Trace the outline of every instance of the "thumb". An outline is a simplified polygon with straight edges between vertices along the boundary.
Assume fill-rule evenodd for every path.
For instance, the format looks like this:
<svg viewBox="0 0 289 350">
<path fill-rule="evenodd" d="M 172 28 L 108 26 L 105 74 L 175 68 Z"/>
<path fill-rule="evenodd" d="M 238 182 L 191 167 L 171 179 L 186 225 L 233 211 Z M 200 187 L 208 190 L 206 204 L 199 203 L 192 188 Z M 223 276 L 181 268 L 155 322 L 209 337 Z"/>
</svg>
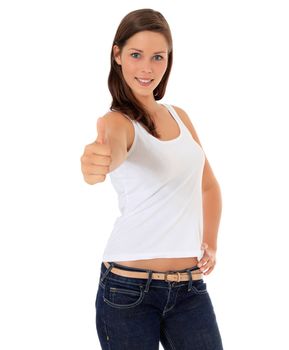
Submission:
<svg viewBox="0 0 289 350">
<path fill-rule="evenodd" d="M 97 136 L 96 143 L 99 143 L 104 144 L 106 141 L 106 123 L 104 119 L 104 117 L 99 117 L 97 121 Z"/>
</svg>

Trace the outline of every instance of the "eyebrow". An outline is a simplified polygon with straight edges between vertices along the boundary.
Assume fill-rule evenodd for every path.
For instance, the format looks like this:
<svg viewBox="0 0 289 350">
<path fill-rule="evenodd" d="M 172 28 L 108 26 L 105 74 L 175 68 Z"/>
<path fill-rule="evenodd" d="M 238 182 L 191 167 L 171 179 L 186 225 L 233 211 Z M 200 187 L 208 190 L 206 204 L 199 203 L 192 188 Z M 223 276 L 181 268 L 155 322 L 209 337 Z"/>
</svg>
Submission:
<svg viewBox="0 0 289 350">
<path fill-rule="evenodd" d="M 142 53 L 143 53 L 143 51 L 139 49 L 134 48 L 130 48 L 129 50 L 133 50 L 138 51 Z M 154 52 L 154 54 L 162 53 L 166 53 L 166 51 L 161 51 L 157 52 Z"/>
</svg>

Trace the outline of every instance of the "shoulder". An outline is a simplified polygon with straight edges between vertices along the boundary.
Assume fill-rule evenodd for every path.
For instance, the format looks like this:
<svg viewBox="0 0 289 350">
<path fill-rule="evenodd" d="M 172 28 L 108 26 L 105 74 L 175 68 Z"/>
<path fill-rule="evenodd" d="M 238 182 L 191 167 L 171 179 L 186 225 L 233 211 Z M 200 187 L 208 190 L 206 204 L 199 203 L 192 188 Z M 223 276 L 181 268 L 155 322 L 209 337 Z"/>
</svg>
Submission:
<svg viewBox="0 0 289 350">
<path fill-rule="evenodd" d="M 195 128 L 188 114 L 181 108 L 177 106 L 171 105 L 175 110 L 176 112 L 190 132 L 195 141 L 199 143 L 200 147 L 201 145 L 201 144 Z"/>
<path fill-rule="evenodd" d="M 129 117 L 125 116 L 123 113 L 116 111 L 108 111 L 107 113 L 102 116 L 108 121 L 108 122 L 112 124 L 116 124 L 119 126 L 120 124 L 125 125 L 129 124 L 130 122 L 128 121 Z"/>
<path fill-rule="evenodd" d="M 129 149 L 133 141 L 134 137 L 134 128 L 131 119 L 127 116 L 120 112 L 116 111 L 109 111 L 103 116 L 107 122 L 109 124 L 107 124 L 111 132 L 112 133 L 119 136 L 120 134 L 125 135 L 127 144 L 127 148 Z"/>
<path fill-rule="evenodd" d="M 133 127 L 132 122 L 131 122 L 129 117 L 124 115 L 123 113 L 116 111 L 110 111 L 103 115 L 105 119 L 109 128 L 121 131 L 125 131 L 127 135 L 128 134 L 132 132 L 131 131 Z"/>
</svg>

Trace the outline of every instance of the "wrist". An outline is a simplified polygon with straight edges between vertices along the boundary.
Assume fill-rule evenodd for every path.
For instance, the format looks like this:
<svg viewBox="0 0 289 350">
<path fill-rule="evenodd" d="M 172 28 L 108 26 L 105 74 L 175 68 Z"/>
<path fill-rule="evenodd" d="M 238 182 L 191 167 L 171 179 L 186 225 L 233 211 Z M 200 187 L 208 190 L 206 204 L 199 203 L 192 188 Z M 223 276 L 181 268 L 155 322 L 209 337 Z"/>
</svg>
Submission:
<svg viewBox="0 0 289 350">
<path fill-rule="evenodd" d="M 203 241 L 201 246 L 203 250 L 205 246 L 206 248 L 204 249 L 209 249 L 215 251 L 217 251 L 217 245 L 206 241 Z"/>
</svg>

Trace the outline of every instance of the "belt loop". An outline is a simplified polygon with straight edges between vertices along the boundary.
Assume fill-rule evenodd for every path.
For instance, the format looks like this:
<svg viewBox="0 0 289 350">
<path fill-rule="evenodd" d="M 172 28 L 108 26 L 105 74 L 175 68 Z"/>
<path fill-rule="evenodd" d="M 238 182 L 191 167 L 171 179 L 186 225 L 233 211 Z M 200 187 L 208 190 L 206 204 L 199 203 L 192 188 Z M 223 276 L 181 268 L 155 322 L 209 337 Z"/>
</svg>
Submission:
<svg viewBox="0 0 289 350">
<path fill-rule="evenodd" d="M 108 274 L 114 266 L 114 263 L 112 262 L 108 262 L 109 266 L 110 265 L 104 273 L 100 280 L 102 283 L 103 281 Z"/>
<path fill-rule="evenodd" d="M 144 292 L 146 292 L 144 293 L 148 292 L 149 288 L 152 278 L 152 270 L 148 270 L 149 277 L 148 278 Z"/>
<path fill-rule="evenodd" d="M 186 270 L 189 276 L 188 293 L 190 290 L 191 292 L 192 286 L 192 278 L 191 271 L 188 269 Z"/>
</svg>

